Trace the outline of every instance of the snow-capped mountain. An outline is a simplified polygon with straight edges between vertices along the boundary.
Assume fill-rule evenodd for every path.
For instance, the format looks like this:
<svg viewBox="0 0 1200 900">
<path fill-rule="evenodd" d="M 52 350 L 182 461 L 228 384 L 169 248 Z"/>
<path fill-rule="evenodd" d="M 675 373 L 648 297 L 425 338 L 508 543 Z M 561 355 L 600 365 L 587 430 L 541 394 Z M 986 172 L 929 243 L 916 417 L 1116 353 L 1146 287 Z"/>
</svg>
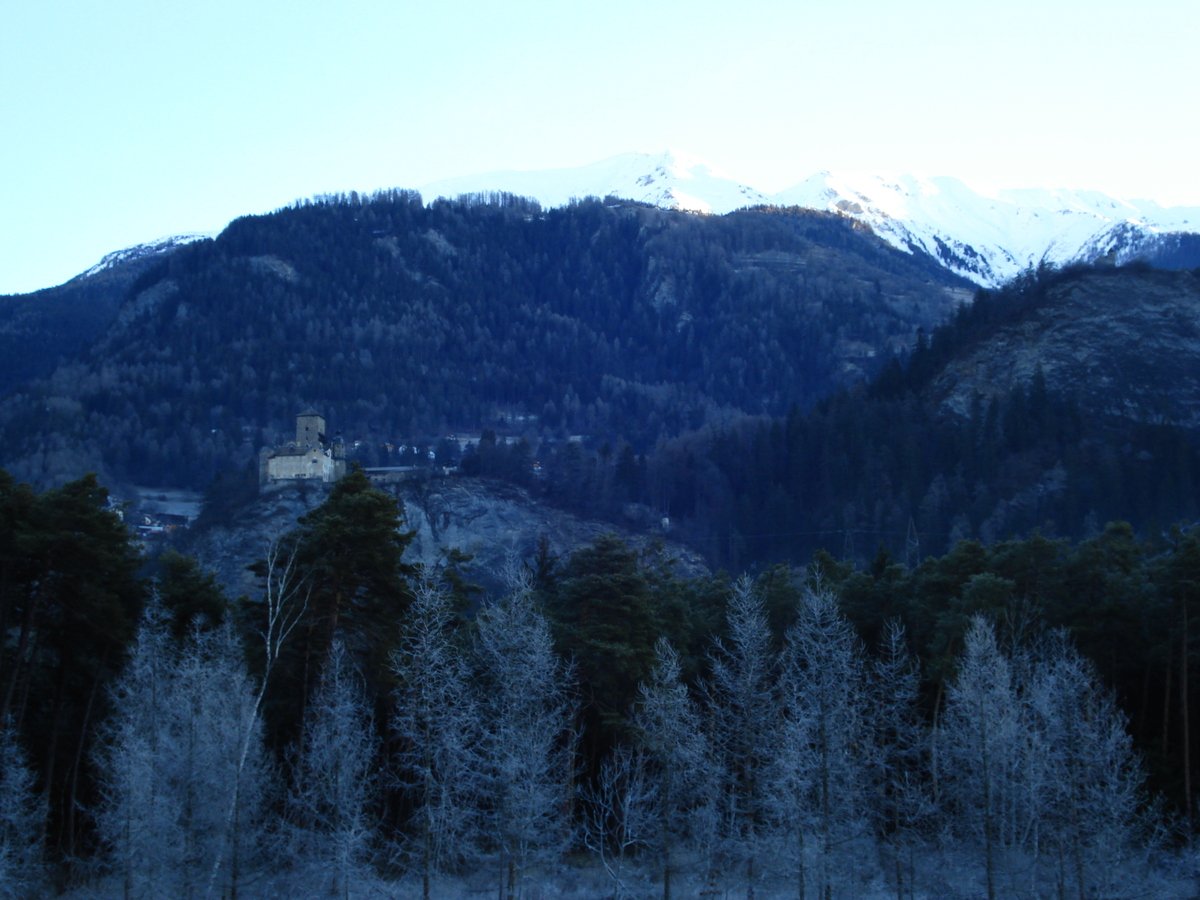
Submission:
<svg viewBox="0 0 1200 900">
<path fill-rule="evenodd" d="M 983 284 L 998 284 L 1043 261 L 1056 264 L 1094 260 L 1115 251 L 1119 263 L 1156 251 L 1168 233 L 1200 231 L 1200 208 L 1164 208 L 1152 201 L 1119 199 L 1094 191 L 1011 189 L 984 193 L 952 177 L 897 176 L 822 172 L 772 197 L 772 202 L 781 206 L 800 206 L 846 214 L 867 223 L 880 237 L 902 250 L 922 249 L 955 272 Z"/>
<path fill-rule="evenodd" d="M 612 195 L 669 208 L 719 214 L 752 205 L 799 206 L 844 214 L 867 223 L 879 237 L 903 251 L 924 251 L 953 271 L 983 285 L 995 285 L 1044 260 L 1056 264 L 1097 259 L 1114 251 L 1119 262 L 1159 253 L 1181 234 L 1200 233 L 1200 207 L 1164 207 L 1152 201 L 1119 199 L 1094 191 L 1034 189 L 978 190 L 955 178 L 823 172 L 773 195 L 737 182 L 716 168 L 688 154 L 670 151 L 661 154 L 625 153 L 588 166 L 541 171 L 503 171 L 436 182 L 420 189 L 426 199 L 500 190 L 537 199 L 544 206 L 561 206 L 575 197 Z"/>
<path fill-rule="evenodd" d="M 634 152 L 622 154 L 582 167 L 535 171 L 506 170 L 439 181 L 419 188 L 427 202 L 439 197 L 453 197 L 464 194 L 500 191 L 534 198 L 547 207 L 566 205 L 574 198 L 615 196 L 667 208 L 721 214 L 743 207 L 771 203 L 762 192 L 736 182 L 724 172 L 686 153 L 669 151 L 658 154 Z"/>
<path fill-rule="evenodd" d="M 92 276 L 123 263 L 159 255 L 195 241 L 216 237 L 215 233 L 188 233 L 168 236 L 106 254 L 100 261 L 77 277 L 85 277 Z"/>
</svg>

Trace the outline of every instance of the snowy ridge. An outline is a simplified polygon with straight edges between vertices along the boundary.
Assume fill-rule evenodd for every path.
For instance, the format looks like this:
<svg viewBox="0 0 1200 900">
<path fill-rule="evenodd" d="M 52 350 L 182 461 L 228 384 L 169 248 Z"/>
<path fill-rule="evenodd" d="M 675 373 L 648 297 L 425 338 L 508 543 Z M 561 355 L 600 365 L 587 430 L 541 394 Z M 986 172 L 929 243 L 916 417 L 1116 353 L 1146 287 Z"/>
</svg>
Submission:
<svg viewBox="0 0 1200 900">
<path fill-rule="evenodd" d="M 1037 189 L 978 190 L 955 178 L 823 172 L 772 197 L 773 202 L 784 207 L 794 205 L 846 214 L 866 223 L 882 238 L 901 250 L 923 249 L 953 271 L 982 284 L 998 284 L 1043 261 L 1056 264 L 1093 260 L 1115 250 L 1121 263 L 1155 247 L 1160 234 L 1179 231 L 1200 231 L 1200 208 L 1164 208 L 1151 201 L 1117 199 L 1099 192 Z"/>
<path fill-rule="evenodd" d="M 188 233 L 168 236 L 106 254 L 98 263 L 81 274 L 80 278 L 92 276 L 122 263 L 164 253 L 190 243 L 215 237 L 215 233 Z"/>
<path fill-rule="evenodd" d="M 625 153 L 587 166 L 540 171 L 503 171 L 440 181 L 420 188 L 426 200 L 468 193 L 502 191 L 534 198 L 547 207 L 566 205 L 573 198 L 615 196 L 667 208 L 719 214 L 754 205 L 797 206 L 838 213 L 865 222 L 881 238 L 902 251 L 924 251 L 958 274 L 985 285 L 996 285 L 1043 261 L 1056 264 L 1093 260 L 1114 251 L 1121 263 L 1157 248 L 1164 233 L 1200 231 L 1200 207 L 1163 207 L 1154 201 L 1118 199 L 1096 191 L 1029 189 L 980 190 L 952 177 L 822 172 L 776 194 L 766 194 L 736 181 L 722 171 L 686 153 L 669 151 L 659 154 Z"/>
<path fill-rule="evenodd" d="M 462 194 L 497 191 L 532 197 L 547 207 L 567 205 L 574 198 L 615 196 L 665 208 L 721 214 L 747 206 L 770 203 L 768 196 L 736 182 L 724 172 L 688 154 L 676 150 L 657 154 L 633 152 L 618 155 L 587 166 L 539 171 L 506 170 L 433 182 L 419 190 L 427 202 L 442 196 L 451 198 Z"/>
</svg>

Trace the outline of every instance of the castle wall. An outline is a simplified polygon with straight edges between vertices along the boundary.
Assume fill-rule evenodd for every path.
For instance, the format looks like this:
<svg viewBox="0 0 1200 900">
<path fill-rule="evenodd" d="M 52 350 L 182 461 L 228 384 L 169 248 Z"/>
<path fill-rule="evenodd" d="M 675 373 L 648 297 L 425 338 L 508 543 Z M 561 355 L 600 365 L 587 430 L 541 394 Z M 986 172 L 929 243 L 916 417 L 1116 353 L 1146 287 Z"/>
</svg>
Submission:
<svg viewBox="0 0 1200 900">
<path fill-rule="evenodd" d="M 272 457 L 267 460 L 267 480 L 313 479 L 327 482 L 337 479 L 337 466 L 329 453 L 317 448 L 313 448 L 301 453 L 291 453 Z"/>
</svg>

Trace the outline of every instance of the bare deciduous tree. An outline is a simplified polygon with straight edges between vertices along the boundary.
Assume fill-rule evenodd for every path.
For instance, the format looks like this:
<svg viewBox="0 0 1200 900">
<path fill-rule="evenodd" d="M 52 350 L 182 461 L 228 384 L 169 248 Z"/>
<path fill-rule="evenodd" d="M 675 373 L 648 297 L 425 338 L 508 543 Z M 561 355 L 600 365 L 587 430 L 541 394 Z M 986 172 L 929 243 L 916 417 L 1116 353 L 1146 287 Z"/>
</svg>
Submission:
<svg viewBox="0 0 1200 900">
<path fill-rule="evenodd" d="M 210 891 L 219 872 L 221 891 L 235 898 L 244 864 L 260 849 L 260 818 L 269 779 L 257 709 L 258 692 L 242 661 L 240 645 L 227 628 L 208 633 L 195 632 L 180 649 L 171 645 L 161 612 L 152 607 L 140 631 L 127 669 L 114 690 L 115 714 L 107 736 L 103 761 L 105 799 L 98 816 L 101 832 L 123 877 L 126 898 L 172 893 L 191 898 Z"/>
<path fill-rule="evenodd" d="M 748 900 L 753 900 L 755 883 L 758 879 L 757 863 L 764 835 L 769 792 L 769 771 L 778 739 L 778 705 L 775 691 L 776 655 L 771 649 L 769 629 L 762 602 L 745 576 L 736 582 L 727 612 L 728 643 L 719 643 L 711 658 L 712 678 L 706 690 L 712 727 L 710 739 L 719 782 L 717 798 L 725 852 L 744 867 Z"/>
<path fill-rule="evenodd" d="M 652 846 L 658 856 L 663 886 L 663 900 L 670 900 L 673 879 L 682 849 L 689 844 L 706 855 L 715 830 L 713 799 L 713 767 L 699 709 L 681 678 L 679 655 L 664 637 L 656 645 L 657 665 L 650 681 L 641 687 L 641 702 L 634 719 L 641 743 L 649 757 L 649 774 L 654 786 L 656 827 Z"/>
<path fill-rule="evenodd" d="M 832 897 L 834 873 L 852 868 L 838 863 L 841 852 L 867 833 L 867 780 L 871 756 L 866 730 L 866 689 L 864 657 L 852 628 L 839 611 L 833 594 L 819 589 L 804 592 L 797 621 L 788 634 L 782 661 L 779 692 L 782 721 L 772 768 L 772 807 L 776 820 L 791 838 L 786 844 L 797 867 L 797 894 L 803 899 L 808 879 L 806 835 L 812 835 L 816 866 L 813 879 L 819 898 Z"/>
<path fill-rule="evenodd" d="M 529 584 L 518 582 L 506 600 L 486 608 L 479 616 L 474 650 L 479 667 L 480 706 L 483 731 L 480 739 L 484 834 L 504 862 L 507 897 L 514 898 L 524 869 L 533 862 L 556 859 L 570 843 L 571 821 L 570 813 L 575 706 L 569 670 L 556 658 L 548 625 L 536 608 Z"/>
<path fill-rule="evenodd" d="M 306 721 L 296 759 L 290 811 L 293 864 L 299 866 L 306 885 L 322 885 L 326 894 L 348 898 L 351 883 L 365 861 L 373 829 L 366 811 L 377 781 L 371 769 L 377 757 L 371 716 L 363 692 L 340 641 L 333 642 L 314 700 L 308 707 Z"/>
<path fill-rule="evenodd" d="M 401 777 L 414 798 L 414 837 L 408 850 L 421 874 L 424 898 L 430 898 L 432 878 L 456 868 L 471 857 L 480 787 L 479 752 L 480 727 L 478 703 L 472 692 L 464 648 L 457 646 L 449 630 L 454 614 L 451 595 L 428 581 L 418 587 L 401 649 L 392 658 L 392 668 L 399 685 L 393 730 L 401 742 Z"/>
<path fill-rule="evenodd" d="M 43 876 L 41 825 L 44 819 L 44 803 L 34 792 L 34 777 L 18 741 L 18 736 L 10 720 L 0 724 L 0 897 L 13 898 L 33 895 Z"/>
</svg>

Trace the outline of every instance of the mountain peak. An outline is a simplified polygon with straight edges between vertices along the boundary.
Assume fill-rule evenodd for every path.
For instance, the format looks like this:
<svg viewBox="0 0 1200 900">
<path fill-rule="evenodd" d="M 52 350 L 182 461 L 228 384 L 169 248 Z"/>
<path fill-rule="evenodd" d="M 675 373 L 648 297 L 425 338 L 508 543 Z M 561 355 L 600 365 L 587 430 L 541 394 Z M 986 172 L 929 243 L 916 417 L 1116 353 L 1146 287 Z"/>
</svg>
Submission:
<svg viewBox="0 0 1200 900">
<path fill-rule="evenodd" d="M 613 196 L 672 209 L 720 215 L 752 205 L 799 206 L 852 217 L 869 226 L 877 236 L 901 251 L 926 253 L 954 272 L 983 285 L 997 285 L 1042 262 L 1058 264 L 1093 260 L 1115 249 L 1122 261 L 1164 252 L 1166 232 L 1200 232 L 1200 208 L 1164 208 L 1154 202 L 1119 199 L 1096 191 L 1037 188 L 1003 189 L 979 188 L 953 176 L 824 170 L 787 189 L 770 195 L 737 181 L 717 167 L 684 150 L 672 149 L 656 152 L 626 152 L 586 166 L 539 171 L 504 171 L 451 179 L 424 186 L 420 191 L 427 200 L 497 190 L 535 198 L 545 206 L 563 206 L 574 198 Z"/>
</svg>

